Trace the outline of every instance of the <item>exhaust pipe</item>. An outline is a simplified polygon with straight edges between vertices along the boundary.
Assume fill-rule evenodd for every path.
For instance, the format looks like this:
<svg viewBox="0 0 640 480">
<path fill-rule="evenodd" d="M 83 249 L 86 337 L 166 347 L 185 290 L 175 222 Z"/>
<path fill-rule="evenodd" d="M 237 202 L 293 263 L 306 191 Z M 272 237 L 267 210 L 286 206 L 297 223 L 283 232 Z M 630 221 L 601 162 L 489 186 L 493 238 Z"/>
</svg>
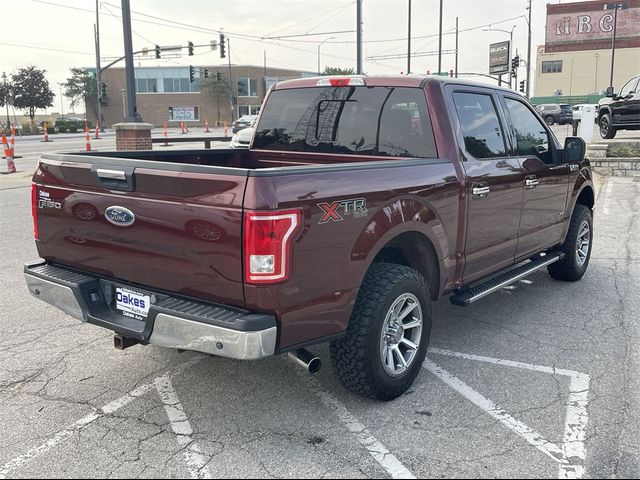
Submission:
<svg viewBox="0 0 640 480">
<path fill-rule="evenodd" d="M 288 353 L 288 357 L 295 363 L 304 368 L 311 374 L 317 373 L 320 369 L 322 365 L 321 359 L 305 349 L 298 349 Z"/>
<path fill-rule="evenodd" d="M 114 335 L 114 347 L 119 350 L 123 350 L 139 343 L 139 340 L 134 339 L 120 335 Z"/>
</svg>

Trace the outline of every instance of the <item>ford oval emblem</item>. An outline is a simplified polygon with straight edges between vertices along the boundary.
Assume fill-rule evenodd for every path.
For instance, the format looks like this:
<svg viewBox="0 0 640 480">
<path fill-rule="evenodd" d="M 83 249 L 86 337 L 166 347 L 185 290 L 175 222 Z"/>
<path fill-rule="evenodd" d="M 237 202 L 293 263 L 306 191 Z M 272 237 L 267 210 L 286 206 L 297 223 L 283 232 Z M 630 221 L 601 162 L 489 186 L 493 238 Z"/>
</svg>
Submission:
<svg viewBox="0 0 640 480">
<path fill-rule="evenodd" d="M 126 208 L 119 206 L 112 206 L 105 209 L 104 217 L 111 223 L 115 225 L 124 227 L 132 225 L 135 221 L 135 216 L 133 212 Z"/>
</svg>

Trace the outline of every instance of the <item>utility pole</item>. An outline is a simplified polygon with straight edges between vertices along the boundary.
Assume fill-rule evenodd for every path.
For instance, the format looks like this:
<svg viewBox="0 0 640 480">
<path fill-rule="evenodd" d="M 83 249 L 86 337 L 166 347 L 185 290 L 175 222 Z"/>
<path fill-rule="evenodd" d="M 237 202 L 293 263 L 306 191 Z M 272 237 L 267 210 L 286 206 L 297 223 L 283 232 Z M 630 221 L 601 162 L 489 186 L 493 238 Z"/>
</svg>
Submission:
<svg viewBox="0 0 640 480">
<path fill-rule="evenodd" d="M 235 105 L 233 99 L 232 78 L 231 57 L 231 53 L 230 40 L 228 36 L 226 36 L 227 42 L 228 56 L 228 67 L 229 83 L 229 87 L 231 107 L 231 118 L 233 122 L 235 119 Z M 247 85 L 250 90 L 250 80 L 248 79 L 249 84 Z M 237 81 L 236 84 L 237 86 Z"/>
<path fill-rule="evenodd" d="M 142 122 L 143 120 L 137 111 L 135 78 L 132 39 L 130 5 L 130 0 L 121 0 L 122 10 L 122 17 L 124 40 L 126 79 L 127 109 L 127 115 L 124 122 Z"/>
<path fill-rule="evenodd" d="M 102 73 L 101 69 L 100 52 L 100 41 L 99 18 L 99 0 L 96 0 L 96 12 L 95 35 L 96 64 L 96 78 L 97 86 L 98 108 L 98 121 L 100 125 L 100 131 L 104 133 L 104 125 L 103 102 L 104 100 L 101 96 L 101 77 Z"/>
<path fill-rule="evenodd" d="M 438 61 L 438 73 L 439 75 L 442 71 L 441 66 L 442 68 L 442 35 L 443 13 L 443 0 L 440 0 L 439 21 L 439 38 Z"/>
<path fill-rule="evenodd" d="M 357 0 L 357 70 L 357 74 L 361 75 L 363 73 L 362 62 L 362 0 Z"/>
<path fill-rule="evenodd" d="M 407 38 L 408 44 L 407 49 L 407 74 L 411 74 L 411 28 L 412 0 L 408 0 L 408 34 Z"/>
<path fill-rule="evenodd" d="M 527 60 L 526 87 L 526 95 L 527 99 L 531 98 L 530 84 L 531 74 L 531 10 L 532 12 L 531 4 L 531 0 L 528 0 L 528 37 Z"/>
<path fill-rule="evenodd" d="M 459 40 L 458 42 L 459 36 L 459 20 L 457 16 L 456 18 L 456 24 L 455 45 L 455 78 L 458 78 L 458 72 L 459 44 Z"/>
</svg>

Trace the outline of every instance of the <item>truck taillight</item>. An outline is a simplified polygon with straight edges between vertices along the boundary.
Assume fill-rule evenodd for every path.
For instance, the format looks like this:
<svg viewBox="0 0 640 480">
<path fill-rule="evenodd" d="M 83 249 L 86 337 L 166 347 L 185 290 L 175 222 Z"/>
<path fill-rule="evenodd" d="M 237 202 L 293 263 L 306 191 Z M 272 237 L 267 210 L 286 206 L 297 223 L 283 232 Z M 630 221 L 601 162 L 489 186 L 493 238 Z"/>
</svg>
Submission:
<svg viewBox="0 0 640 480">
<path fill-rule="evenodd" d="M 363 77 L 342 77 L 340 78 L 323 78 L 317 81 L 316 86 L 346 87 L 347 86 L 366 86 L 365 81 Z"/>
<path fill-rule="evenodd" d="M 289 278 L 291 269 L 292 245 L 295 234 L 299 231 L 302 224 L 302 218 L 300 210 L 287 210 L 285 211 L 263 212 L 246 212 L 244 218 L 244 277 L 246 283 L 255 284 L 272 284 L 285 281 Z"/>
<path fill-rule="evenodd" d="M 32 185 L 32 215 L 34 230 L 34 236 L 37 241 L 39 238 L 38 222 L 37 215 L 38 191 L 38 186 L 34 183 Z"/>
</svg>

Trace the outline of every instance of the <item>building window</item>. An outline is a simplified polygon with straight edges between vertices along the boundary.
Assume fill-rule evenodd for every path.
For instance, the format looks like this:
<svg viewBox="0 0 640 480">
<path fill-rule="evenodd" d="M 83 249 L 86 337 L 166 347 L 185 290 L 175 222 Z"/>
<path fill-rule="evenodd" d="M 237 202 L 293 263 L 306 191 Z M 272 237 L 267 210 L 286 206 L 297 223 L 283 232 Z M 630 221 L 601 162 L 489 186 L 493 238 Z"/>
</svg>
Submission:
<svg viewBox="0 0 640 480">
<path fill-rule="evenodd" d="M 179 67 L 169 67 L 167 68 L 145 68 L 135 69 L 136 87 L 137 93 L 200 93 L 200 68 L 195 68 L 195 82 L 189 82 L 189 68 Z"/>
<path fill-rule="evenodd" d="M 246 105 L 242 105 L 238 106 L 238 116 L 241 117 L 247 115 L 258 115 L 258 114 L 260 110 L 260 106 Z"/>
<path fill-rule="evenodd" d="M 238 94 L 239 97 L 258 97 L 258 90 L 257 86 L 258 84 L 257 79 L 239 78 L 237 82 Z"/>
<path fill-rule="evenodd" d="M 562 72 L 562 60 L 558 60 L 556 61 L 543 61 L 542 64 L 542 73 L 558 73 Z"/>
</svg>

